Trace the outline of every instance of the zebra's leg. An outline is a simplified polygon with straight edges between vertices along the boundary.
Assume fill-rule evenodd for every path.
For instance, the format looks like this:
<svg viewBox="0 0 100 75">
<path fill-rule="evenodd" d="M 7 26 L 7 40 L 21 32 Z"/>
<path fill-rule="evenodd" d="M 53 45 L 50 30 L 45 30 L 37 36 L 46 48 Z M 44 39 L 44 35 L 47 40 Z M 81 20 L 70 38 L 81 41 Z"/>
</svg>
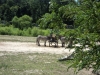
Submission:
<svg viewBox="0 0 100 75">
<path fill-rule="evenodd" d="M 62 47 L 65 47 L 65 42 L 63 42 L 62 45 Z"/>
<path fill-rule="evenodd" d="M 57 47 L 57 42 L 55 42 L 55 47 Z"/>
<path fill-rule="evenodd" d="M 38 46 L 40 46 L 40 40 L 36 41 L 38 42 Z"/>
<path fill-rule="evenodd" d="M 50 46 L 50 40 L 49 42 L 49 48 Z"/>
<path fill-rule="evenodd" d="M 50 41 L 50 45 L 52 46 L 52 41 Z"/>
<path fill-rule="evenodd" d="M 62 47 L 64 47 L 64 43 L 62 41 Z"/>
<path fill-rule="evenodd" d="M 46 42 L 45 40 L 44 46 L 46 46 Z"/>
<path fill-rule="evenodd" d="M 38 45 L 38 42 L 36 38 L 36 45 Z"/>
<path fill-rule="evenodd" d="M 65 43 L 63 43 L 63 47 L 65 47 Z"/>
<path fill-rule="evenodd" d="M 51 46 L 53 46 L 52 43 L 52 41 L 50 42 Z"/>
<path fill-rule="evenodd" d="M 53 42 L 55 43 L 55 48 L 57 46 L 57 42 Z"/>
<path fill-rule="evenodd" d="M 55 47 L 58 47 L 58 41 L 55 41 Z"/>
<path fill-rule="evenodd" d="M 58 40 L 57 42 L 57 48 L 58 46 Z"/>
<path fill-rule="evenodd" d="M 64 48 L 65 46 L 65 41 L 64 43 Z"/>
<path fill-rule="evenodd" d="M 62 42 L 62 46 L 63 48 L 63 44 Z"/>
<path fill-rule="evenodd" d="M 57 42 L 55 40 L 54 44 L 55 42 L 55 47 L 57 47 Z"/>
<path fill-rule="evenodd" d="M 49 48 L 51 43 L 52 46 L 52 40 L 51 39 L 47 42 L 49 42 Z"/>
<path fill-rule="evenodd" d="M 51 43 L 49 40 L 49 48 Z"/>
</svg>

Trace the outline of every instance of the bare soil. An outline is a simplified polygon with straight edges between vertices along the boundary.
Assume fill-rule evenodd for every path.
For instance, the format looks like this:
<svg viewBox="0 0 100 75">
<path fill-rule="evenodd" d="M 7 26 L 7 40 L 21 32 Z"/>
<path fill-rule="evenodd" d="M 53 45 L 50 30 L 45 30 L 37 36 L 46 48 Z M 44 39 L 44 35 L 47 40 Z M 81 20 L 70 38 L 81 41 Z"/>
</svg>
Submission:
<svg viewBox="0 0 100 75">
<path fill-rule="evenodd" d="M 8 42 L 0 42 L 0 51 L 6 51 L 19 52 L 26 52 L 30 53 L 28 52 L 33 53 L 46 53 L 59 54 L 69 54 L 73 52 L 75 50 L 65 49 L 65 47 L 61 47 L 61 45 L 60 43 L 58 47 L 54 47 L 54 45 L 50 47 L 48 46 L 48 42 L 46 48 L 43 44 L 42 42 L 41 45 L 42 46 L 37 46 L 36 43 L 30 42 L 10 42 L 6 41 Z"/>
<path fill-rule="evenodd" d="M 66 55 L 70 54 L 75 50 L 73 49 L 71 50 L 67 48 L 66 50 L 65 47 L 61 47 L 61 45 L 60 43 L 58 47 L 54 47 L 54 45 L 50 47 L 48 46 L 48 42 L 46 48 L 43 44 L 42 42 L 41 45 L 42 46 L 37 46 L 36 43 L 30 42 L 12 42 L 8 41 L 6 42 L 0 42 L 0 51 L 13 52 L 18 53 L 16 52 L 30 53 L 45 53 L 58 54 Z M 84 73 L 83 74 L 87 73 L 89 75 L 95 75 L 90 72 L 92 71 L 83 70 L 79 73 Z M 2 55 L 1 53 L 0 56 Z M 78 74 L 80 75 L 82 74 Z"/>
</svg>

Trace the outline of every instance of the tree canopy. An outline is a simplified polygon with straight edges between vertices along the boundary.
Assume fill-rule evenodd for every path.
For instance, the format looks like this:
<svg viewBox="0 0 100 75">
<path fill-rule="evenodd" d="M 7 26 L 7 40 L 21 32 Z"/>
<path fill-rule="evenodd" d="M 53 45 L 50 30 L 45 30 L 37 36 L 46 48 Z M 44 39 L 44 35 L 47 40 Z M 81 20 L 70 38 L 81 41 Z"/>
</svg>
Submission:
<svg viewBox="0 0 100 75">
<path fill-rule="evenodd" d="M 51 0 L 0 0 L 0 16 L 1 20 L 4 20 L 9 22 L 10 21 L 11 21 L 14 16 L 20 17 L 26 14 L 32 17 L 33 19 L 34 24 L 44 13 L 49 12 L 49 8 L 48 10 L 49 6 L 49 1 Z"/>
<path fill-rule="evenodd" d="M 77 70 L 80 70 L 84 68 L 91 69 L 89 68 L 93 68 L 95 72 L 96 71 L 100 69 L 100 62 L 99 64 L 100 58 L 100 39 L 99 41 L 100 37 L 100 15 L 99 17 L 100 13 L 99 14 L 100 10 L 100 2 L 99 2 L 95 0 L 88 0 L 90 1 L 84 0 L 81 5 L 78 5 L 80 6 L 74 8 L 76 11 L 77 9 L 75 16 L 74 14 L 75 20 L 75 26 L 79 28 L 76 28 L 74 33 L 73 34 L 77 36 L 74 38 L 80 38 L 75 40 L 75 44 L 79 44 L 80 42 L 80 46 L 75 46 L 74 49 L 75 47 L 75 52 L 74 61 L 72 65 L 73 66 L 77 68 L 79 69 Z"/>
</svg>

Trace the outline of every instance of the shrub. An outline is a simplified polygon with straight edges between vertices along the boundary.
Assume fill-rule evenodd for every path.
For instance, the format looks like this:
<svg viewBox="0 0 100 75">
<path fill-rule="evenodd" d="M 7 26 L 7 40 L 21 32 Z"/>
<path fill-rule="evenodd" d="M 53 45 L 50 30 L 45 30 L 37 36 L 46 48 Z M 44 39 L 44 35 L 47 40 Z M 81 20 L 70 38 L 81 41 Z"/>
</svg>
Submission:
<svg viewBox="0 0 100 75">
<path fill-rule="evenodd" d="M 37 27 L 30 28 L 30 27 L 27 29 L 20 30 L 19 28 L 16 28 L 11 25 L 9 26 L 7 26 L 3 27 L 5 26 L 2 27 L 1 25 L 0 30 L 0 34 L 3 35 L 12 35 L 25 36 L 34 36 L 35 37 L 39 35 L 49 35 L 49 28 L 48 30 L 44 30 Z"/>
<path fill-rule="evenodd" d="M 22 30 L 22 35 L 25 36 L 31 36 L 31 28 L 30 27 L 27 29 Z"/>
<path fill-rule="evenodd" d="M 37 27 L 33 27 L 31 33 L 31 35 L 37 37 L 35 36 L 42 35 L 48 35 L 49 34 L 49 30 L 44 30 Z"/>
<path fill-rule="evenodd" d="M 16 15 L 12 20 L 12 24 L 17 28 L 21 29 L 22 30 L 26 28 L 31 27 L 32 23 L 32 18 L 31 17 L 27 15 L 23 15 L 23 16 L 18 18 Z"/>
<path fill-rule="evenodd" d="M 14 16 L 13 20 L 12 18 L 12 23 L 14 27 L 18 28 L 19 27 L 18 24 L 18 19 L 20 19 L 16 16 Z"/>
<path fill-rule="evenodd" d="M 3 35 L 22 35 L 21 31 L 17 28 L 14 28 L 11 24 L 10 26 L 0 27 L 0 34 Z"/>
<path fill-rule="evenodd" d="M 39 32 L 39 28 L 35 27 L 33 28 L 32 29 L 32 36 L 36 36 L 34 37 L 38 36 Z"/>
<path fill-rule="evenodd" d="M 42 34 L 46 36 L 50 34 L 50 30 L 48 29 L 46 30 L 42 30 L 44 34 Z"/>
</svg>

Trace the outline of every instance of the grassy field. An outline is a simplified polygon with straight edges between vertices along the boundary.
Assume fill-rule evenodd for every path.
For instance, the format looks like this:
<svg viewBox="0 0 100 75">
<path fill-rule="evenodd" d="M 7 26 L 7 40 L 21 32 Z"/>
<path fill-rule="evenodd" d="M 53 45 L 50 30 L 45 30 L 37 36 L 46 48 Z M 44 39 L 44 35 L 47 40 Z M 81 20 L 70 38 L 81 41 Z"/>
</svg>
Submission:
<svg viewBox="0 0 100 75">
<path fill-rule="evenodd" d="M 67 71 L 67 69 L 71 62 L 72 64 L 72 61 L 64 61 L 62 62 L 58 61 L 59 58 L 63 56 L 64 55 L 56 54 L 40 53 L 28 53 L 24 52 L 26 53 L 22 52 L 24 53 L 12 52 L 4 52 L 0 51 L 0 75 L 75 75 L 74 73 L 74 69 L 72 68 Z M 33 37 L 29 37 L 17 36 L 10 36 L 6 35 L 4 36 L 0 35 L 0 42 L 5 41 L 12 41 L 16 42 L 14 41 L 27 42 L 35 42 L 35 39 L 37 38 Z M 88 71 L 83 71 L 85 70 L 81 71 L 77 74 L 80 75 L 93 75 L 86 72 Z"/>
<path fill-rule="evenodd" d="M 69 75 L 73 75 L 74 74 L 69 74 L 71 73 L 67 72 L 67 68 L 68 64 L 64 62 L 59 62 L 58 59 L 61 55 L 50 54 L 38 53 L 31 53 L 33 54 L 29 53 L 24 54 L 26 53 L 18 53 L 4 52 L 0 52 L 0 75 L 67 75 L 65 74 Z"/>
<path fill-rule="evenodd" d="M 26 42 L 35 42 L 36 41 L 36 37 L 32 37 L 20 36 L 16 36 L 4 35 L 0 35 L 0 41 L 13 41 Z"/>
<path fill-rule="evenodd" d="M 61 62 L 59 61 L 58 60 L 59 57 L 60 59 L 61 55 L 50 54 L 42 53 L 21 53 L 5 52 L 0 52 L 0 75 L 75 75 L 74 70 L 75 69 L 70 68 L 67 72 L 67 69 L 71 62 L 72 64 L 72 61 L 71 60 L 66 62 L 66 61 Z M 76 75 L 92 75 L 94 74 L 89 74 L 87 71 L 83 70 L 81 71 Z"/>
</svg>

